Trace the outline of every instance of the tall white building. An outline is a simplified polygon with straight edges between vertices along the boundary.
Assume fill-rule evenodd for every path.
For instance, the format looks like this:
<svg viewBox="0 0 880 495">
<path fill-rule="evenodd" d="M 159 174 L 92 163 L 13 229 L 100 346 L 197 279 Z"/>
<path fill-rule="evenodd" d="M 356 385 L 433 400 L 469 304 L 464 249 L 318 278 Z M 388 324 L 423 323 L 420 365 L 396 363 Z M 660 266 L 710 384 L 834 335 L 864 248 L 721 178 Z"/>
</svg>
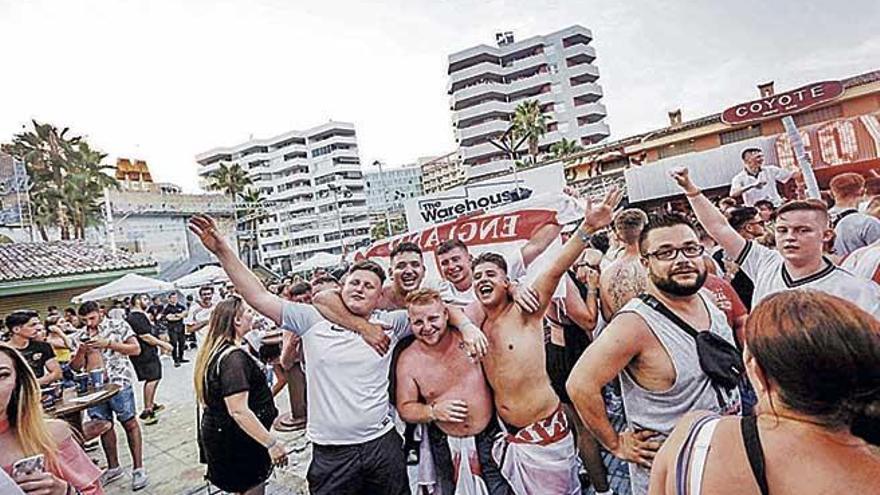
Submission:
<svg viewBox="0 0 880 495">
<path fill-rule="evenodd" d="M 256 233 L 261 262 L 269 268 L 282 273 L 319 252 L 340 254 L 344 247 L 348 250 L 368 244 L 370 223 L 354 125 L 342 122 L 330 122 L 304 131 L 292 131 L 267 139 L 253 139 L 237 145 L 213 149 L 197 155 L 200 176 L 205 184 L 209 174 L 218 169 L 221 163 L 238 164 L 247 171 L 267 203 L 268 214 L 260 218 Z"/>
<path fill-rule="evenodd" d="M 603 122 L 607 109 L 599 102 L 604 92 L 598 83 L 599 71 L 593 63 L 596 57 L 595 49 L 590 44 L 593 38 L 589 29 L 576 25 L 547 35 L 514 41 L 512 32 L 496 34 L 498 46 L 479 45 L 450 55 L 448 68 L 449 80 L 448 86 L 454 131 L 461 159 L 467 168 L 469 179 L 511 168 L 512 164 L 506 154 L 487 141 L 491 138 L 497 138 L 509 128 L 514 110 L 522 101 L 537 100 L 548 119 L 548 131 L 538 144 L 542 153 L 564 137 L 585 146 L 602 140 L 610 134 L 609 126 Z M 522 154 L 528 151 L 524 144 Z"/>
</svg>

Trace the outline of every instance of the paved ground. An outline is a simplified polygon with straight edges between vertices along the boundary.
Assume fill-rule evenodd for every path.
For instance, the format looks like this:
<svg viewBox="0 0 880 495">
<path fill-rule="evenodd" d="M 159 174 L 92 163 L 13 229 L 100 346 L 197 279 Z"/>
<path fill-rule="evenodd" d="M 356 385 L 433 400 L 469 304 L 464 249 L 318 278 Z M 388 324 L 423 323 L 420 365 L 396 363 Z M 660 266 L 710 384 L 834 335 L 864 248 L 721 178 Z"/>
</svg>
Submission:
<svg viewBox="0 0 880 495">
<path fill-rule="evenodd" d="M 198 462 L 195 401 L 192 385 L 192 363 L 185 364 L 179 368 L 174 368 L 169 358 L 163 358 L 164 377 L 159 387 L 158 402 L 166 404 L 167 409 L 161 413 L 159 423 L 151 426 L 141 425 L 144 442 L 144 463 L 150 479 L 148 487 L 138 492 L 139 495 L 164 495 L 221 493 L 216 488 L 210 491 L 203 477 L 206 468 Z M 293 433 L 276 433 L 291 452 L 289 465 L 283 469 L 277 470 L 269 482 L 267 490 L 268 494 L 307 494 L 305 473 L 311 454 L 310 446 L 301 431 Z M 124 431 L 116 425 L 119 444 L 120 461 L 127 475 L 104 488 L 107 495 L 132 494 L 130 473 L 131 463 Z M 87 453 L 102 467 L 106 466 L 103 452 L 99 446 Z M 276 404 L 282 413 L 287 412 L 290 406 L 285 392 L 276 397 Z M 138 408 L 142 407 L 142 387 L 138 387 L 137 394 Z"/>
</svg>

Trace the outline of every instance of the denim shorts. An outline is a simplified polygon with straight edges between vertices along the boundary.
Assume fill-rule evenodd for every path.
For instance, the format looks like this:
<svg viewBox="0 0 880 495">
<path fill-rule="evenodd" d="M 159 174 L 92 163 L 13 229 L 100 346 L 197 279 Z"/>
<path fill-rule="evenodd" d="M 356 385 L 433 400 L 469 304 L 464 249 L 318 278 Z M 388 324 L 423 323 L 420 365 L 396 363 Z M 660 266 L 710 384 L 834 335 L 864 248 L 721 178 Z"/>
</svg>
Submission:
<svg viewBox="0 0 880 495">
<path fill-rule="evenodd" d="M 132 387 L 129 385 L 122 389 L 108 401 L 102 403 L 87 409 L 91 419 L 96 420 L 112 421 L 114 412 L 117 420 L 122 424 L 136 417 L 135 397 Z"/>
</svg>

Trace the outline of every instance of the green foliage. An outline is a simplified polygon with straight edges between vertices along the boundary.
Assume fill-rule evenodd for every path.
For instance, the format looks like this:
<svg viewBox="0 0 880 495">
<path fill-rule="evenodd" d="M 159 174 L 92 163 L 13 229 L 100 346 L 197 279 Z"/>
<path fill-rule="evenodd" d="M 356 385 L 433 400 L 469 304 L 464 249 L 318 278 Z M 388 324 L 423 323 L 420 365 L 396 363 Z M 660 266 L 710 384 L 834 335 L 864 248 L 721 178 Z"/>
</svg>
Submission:
<svg viewBox="0 0 880 495">
<path fill-rule="evenodd" d="M 584 150 L 583 147 L 575 141 L 569 140 L 566 138 L 562 138 L 559 142 L 555 143 L 549 148 L 553 158 L 562 160 L 567 164 L 572 164 L 578 160 L 576 159 L 567 158 Z"/>
<path fill-rule="evenodd" d="M 3 144 L 0 148 L 24 162 L 32 187 L 29 193 L 33 208 L 34 219 L 43 240 L 49 240 L 47 227 L 58 226 L 62 240 L 74 238 L 82 240 L 85 236 L 85 228 L 99 219 L 104 187 L 117 187 L 117 180 L 103 172 L 113 167 L 101 164 L 107 155 L 91 148 L 82 136 L 68 136 L 69 128 L 65 128 L 60 131 L 54 125 L 32 121 L 33 129 L 15 135 L 11 143 Z"/>
<path fill-rule="evenodd" d="M 212 173 L 208 177 L 210 181 L 208 188 L 212 190 L 220 191 L 229 196 L 235 201 L 247 192 L 248 188 L 254 183 L 243 168 L 238 164 L 229 165 L 221 163 L 219 169 Z"/>
<path fill-rule="evenodd" d="M 513 122 L 513 127 L 514 135 L 517 139 L 526 138 L 528 145 L 530 155 L 533 163 L 537 163 L 538 147 L 538 143 L 540 139 L 547 131 L 547 118 L 542 112 L 539 104 L 537 100 L 526 100 L 519 104 L 514 111 Z"/>
</svg>

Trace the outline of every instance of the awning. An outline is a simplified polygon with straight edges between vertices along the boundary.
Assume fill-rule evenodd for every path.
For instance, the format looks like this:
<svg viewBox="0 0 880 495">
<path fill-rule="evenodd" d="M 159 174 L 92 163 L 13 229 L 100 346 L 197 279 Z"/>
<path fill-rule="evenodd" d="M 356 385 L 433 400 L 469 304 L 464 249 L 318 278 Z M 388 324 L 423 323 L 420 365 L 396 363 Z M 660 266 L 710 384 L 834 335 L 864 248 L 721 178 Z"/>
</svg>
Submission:
<svg viewBox="0 0 880 495">
<path fill-rule="evenodd" d="M 229 277 L 221 267 L 214 265 L 208 265 L 194 272 L 184 276 L 174 281 L 173 285 L 179 289 L 196 288 L 204 285 L 208 285 L 228 281 Z"/>
</svg>

